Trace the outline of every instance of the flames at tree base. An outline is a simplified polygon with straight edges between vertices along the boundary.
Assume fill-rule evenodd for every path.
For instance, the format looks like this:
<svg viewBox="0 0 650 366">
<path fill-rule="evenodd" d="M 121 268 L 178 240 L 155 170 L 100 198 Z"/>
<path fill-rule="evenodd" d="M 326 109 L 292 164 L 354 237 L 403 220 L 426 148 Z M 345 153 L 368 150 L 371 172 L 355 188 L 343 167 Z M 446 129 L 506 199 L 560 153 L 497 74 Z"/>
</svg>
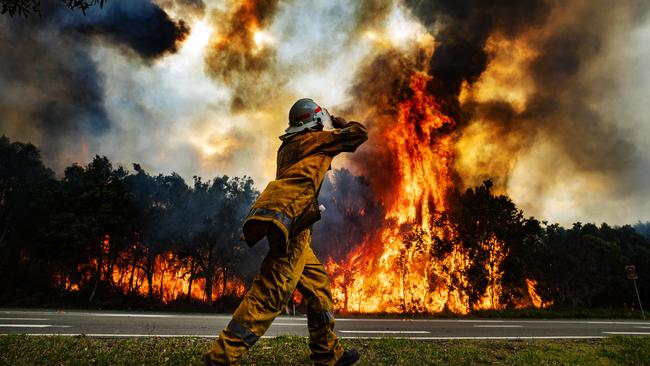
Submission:
<svg viewBox="0 0 650 366">
<path fill-rule="evenodd" d="M 206 278 L 202 276 L 198 264 L 180 256 L 170 251 L 147 258 L 146 252 L 138 254 L 138 246 L 134 245 L 128 250 L 123 251 L 117 258 L 111 258 L 110 239 L 107 235 L 101 243 L 103 254 L 101 263 L 94 259 L 77 267 L 75 273 L 60 273 L 56 275 L 55 286 L 69 292 L 77 292 L 85 289 L 91 293 L 95 277 L 99 275 L 99 282 L 110 284 L 111 289 L 128 296 L 151 298 L 164 304 L 168 304 L 181 301 L 200 303 L 207 303 L 208 298 L 206 282 Z M 212 283 L 211 297 L 213 303 L 225 297 L 242 298 L 246 290 L 245 282 L 235 274 L 229 274 L 224 271 L 217 271 Z"/>
<path fill-rule="evenodd" d="M 332 291 L 337 310 L 354 313 L 437 313 L 445 311 L 465 315 L 473 310 L 504 308 L 502 279 L 504 275 L 502 265 L 509 252 L 495 234 L 477 242 L 480 253 L 485 253 L 481 258 L 473 257 L 462 243 L 459 233 L 460 228 L 448 219 L 449 197 L 454 187 L 453 174 L 453 133 L 456 122 L 443 114 L 434 97 L 426 92 L 427 82 L 431 79 L 425 72 L 414 72 L 410 78 L 408 98 L 398 103 L 396 120 L 375 137 L 385 141 L 386 150 L 396 161 L 392 196 L 382 198 L 387 209 L 383 226 L 375 233 L 368 234 L 363 243 L 352 250 L 346 260 L 338 262 L 330 258 L 327 265 L 332 277 Z M 472 287 L 467 275 L 478 260 L 485 275 L 483 290 L 479 297 L 471 294 Z M 542 305 L 531 280 L 527 280 L 527 293 L 516 300 L 520 307 Z"/>
</svg>

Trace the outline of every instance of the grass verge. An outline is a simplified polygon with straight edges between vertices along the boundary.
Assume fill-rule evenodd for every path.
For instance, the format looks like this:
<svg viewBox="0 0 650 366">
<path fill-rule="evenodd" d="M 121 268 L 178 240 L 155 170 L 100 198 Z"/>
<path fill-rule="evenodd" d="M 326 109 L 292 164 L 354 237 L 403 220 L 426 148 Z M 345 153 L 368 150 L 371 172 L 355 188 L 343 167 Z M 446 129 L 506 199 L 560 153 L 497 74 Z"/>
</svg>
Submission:
<svg viewBox="0 0 650 366">
<path fill-rule="evenodd" d="M 650 365 L 650 337 L 616 337 L 595 340 L 564 340 L 560 341 L 542 340 L 490 341 L 418 341 L 399 339 L 343 340 L 344 347 L 355 347 L 363 353 L 359 365 L 568 365 Z M 0 337 L 0 365 L 201 365 L 201 357 L 211 344 L 210 339 L 190 338 L 104 339 L 81 337 L 8 335 Z M 241 365 L 309 365 L 307 339 L 298 337 L 279 337 L 260 340 L 245 357 Z"/>
</svg>

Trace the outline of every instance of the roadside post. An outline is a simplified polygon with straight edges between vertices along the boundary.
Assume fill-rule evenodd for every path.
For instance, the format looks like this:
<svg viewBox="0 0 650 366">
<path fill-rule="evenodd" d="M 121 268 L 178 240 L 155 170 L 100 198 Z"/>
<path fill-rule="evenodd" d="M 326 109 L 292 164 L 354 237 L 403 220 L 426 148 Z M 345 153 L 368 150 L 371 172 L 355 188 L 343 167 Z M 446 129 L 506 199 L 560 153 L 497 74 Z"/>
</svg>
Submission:
<svg viewBox="0 0 650 366">
<path fill-rule="evenodd" d="M 641 312 L 644 320 L 646 319 L 643 308 L 638 290 L 636 283 L 637 278 L 638 280 L 638 275 L 636 271 L 636 269 L 634 265 L 626 265 L 625 268 L 627 279 L 633 281 L 634 287 L 637 297 Z"/>
</svg>

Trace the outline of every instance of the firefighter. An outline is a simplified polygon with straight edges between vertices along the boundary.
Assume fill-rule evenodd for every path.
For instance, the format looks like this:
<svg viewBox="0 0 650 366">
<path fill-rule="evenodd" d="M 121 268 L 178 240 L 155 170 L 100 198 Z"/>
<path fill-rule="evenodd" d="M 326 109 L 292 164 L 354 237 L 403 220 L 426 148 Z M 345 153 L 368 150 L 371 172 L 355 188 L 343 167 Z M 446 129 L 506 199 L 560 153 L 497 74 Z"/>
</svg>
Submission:
<svg viewBox="0 0 650 366">
<path fill-rule="evenodd" d="M 322 207 L 317 200 L 321 185 L 334 157 L 342 152 L 354 152 L 367 138 L 366 128 L 358 122 L 346 122 L 343 118 L 330 116 L 327 110 L 322 108 L 311 99 L 300 99 L 291 108 L 289 114 L 289 126 L 280 138 L 282 143 L 278 151 L 276 180 L 270 182 L 253 205 L 243 225 L 242 239 L 252 246 L 265 237 L 269 243 L 269 250 L 261 265 L 260 271 L 227 325 L 204 358 L 206 365 L 238 365 L 241 357 L 265 332 L 274 320 L 282 311 L 297 287 L 306 301 L 309 338 L 310 358 L 315 365 L 353 365 L 359 358 L 359 353 L 353 349 L 344 350 L 333 330 L 335 323 L 329 277 L 324 267 L 317 259 L 311 247 L 312 224 L 319 220 Z M 326 125 L 334 126 L 334 130 L 323 130 Z"/>
</svg>

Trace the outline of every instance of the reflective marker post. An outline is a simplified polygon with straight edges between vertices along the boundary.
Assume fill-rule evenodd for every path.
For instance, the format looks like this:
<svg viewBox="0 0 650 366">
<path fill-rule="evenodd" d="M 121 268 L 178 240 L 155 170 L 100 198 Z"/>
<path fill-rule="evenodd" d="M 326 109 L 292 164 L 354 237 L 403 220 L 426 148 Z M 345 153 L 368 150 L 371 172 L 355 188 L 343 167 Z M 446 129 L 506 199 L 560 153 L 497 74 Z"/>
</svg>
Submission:
<svg viewBox="0 0 650 366">
<path fill-rule="evenodd" d="M 642 305 L 638 290 L 636 283 L 636 280 L 633 280 L 634 286 L 638 300 L 644 321 L 646 319 Z"/>
<path fill-rule="evenodd" d="M 634 286 L 638 301 L 642 315 L 644 320 L 646 319 L 641 301 L 637 286 L 636 283 L 637 278 L 638 280 L 638 273 L 637 275 L 636 269 L 634 265 L 626 265 L 625 268 L 626 274 L 628 279 L 633 281 Z"/>
</svg>

